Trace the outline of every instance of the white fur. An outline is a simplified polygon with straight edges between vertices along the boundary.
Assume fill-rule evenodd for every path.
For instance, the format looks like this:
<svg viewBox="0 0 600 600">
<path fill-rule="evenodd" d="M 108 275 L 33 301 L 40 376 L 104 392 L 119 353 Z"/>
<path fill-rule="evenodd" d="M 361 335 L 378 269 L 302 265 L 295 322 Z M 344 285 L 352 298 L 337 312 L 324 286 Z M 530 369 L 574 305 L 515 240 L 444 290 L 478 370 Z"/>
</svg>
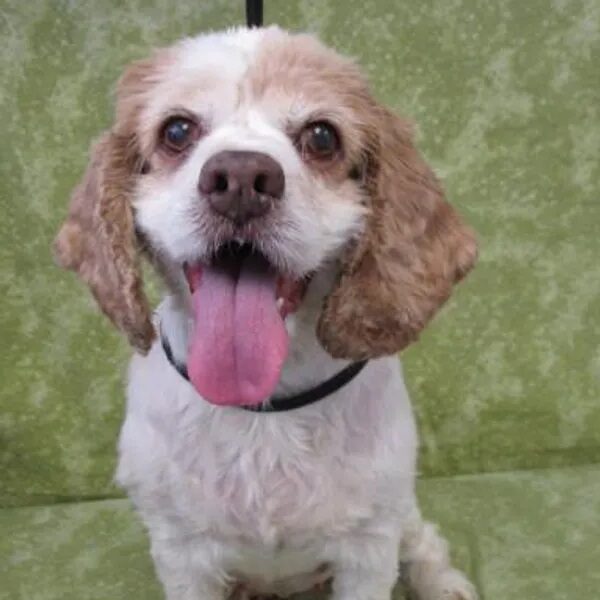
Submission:
<svg viewBox="0 0 600 600">
<path fill-rule="evenodd" d="M 222 233 L 207 204 L 198 198 L 198 179 L 204 163 L 221 150 L 251 150 L 265 153 L 280 163 L 285 175 L 285 198 L 272 223 L 255 241 L 262 251 L 283 271 L 296 277 L 301 277 L 319 268 L 342 248 L 348 239 L 360 231 L 365 211 L 361 188 L 348 181 L 333 190 L 304 164 L 285 130 L 286 121 L 292 112 L 295 122 L 313 113 L 313 106 L 300 96 L 289 100 L 290 107 L 276 106 L 267 98 L 255 99 L 241 91 L 239 81 L 250 67 L 253 54 L 264 34 L 271 29 L 258 31 L 241 29 L 185 40 L 175 47 L 175 63 L 162 77 L 151 100 L 143 111 L 140 121 L 146 124 L 157 123 L 164 114 L 176 107 L 198 115 L 206 132 L 183 165 L 168 176 L 154 177 L 152 173 L 141 179 L 134 201 L 138 225 L 152 241 L 154 248 L 160 252 L 165 268 L 180 274 L 179 266 L 185 261 L 192 262 L 203 258 L 222 242 Z"/>
<path fill-rule="evenodd" d="M 450 567 L 445 543 L 420 518 L 414 492 L 417 438 L 413 416 L 397 357 L 372 360 L 358 377 L 330 397 L 298 410 L 267 415 L 208 404 L 169 364 L 158 342 L 146 357 L 134 356 L 129 373 L 127 413 L 120 438 L 117 480 L 127 490 L 148 528 L 155 563 L 169 600 L 222 600 L 240 583 L 257 592 L 287 594 L 300 591 L 333 575 L 335 600 L 386 600 L 397 578 L 400 560 L 407 562 L 406 579 L 421 600 L 473 600 L 477 595 L 463 576 Z M 290 350 L 277 393 L 290 393 L 315 385 L 346 365 L 330 357 L 319 345 L 314 331 L 322 299 L 332 285 L 336 272 L 335 257 L 362 226 L 364 212 L 359 185 L 345 182 L 333 190 L 310 172 L 283 131 L 280 116 L 259 105 L 237 101 L 232 95 L 236 82 L 250 63 L 263 33 L 239 30 L 185 41 L 178 46 L 179 58 L 147 112 L 149 118 L 164 111 L 172 101 L 210 119 L 210 130 L 179 169 L 163 179 L 145 177 L 136 194 L 136 218 L 168 273 L 180 281 L 182 261 L 200 259 L 219 241 L 211 228 L 210 213 L 197 192 L 198 175 L 205 161 L 221 149 L 253 149 L 272 155 L 284 167 L 286 190 L 282 213 L 261 238 L 262 249 L 277 265 L 298 276 L 317 270 L 300 310 L 285 321 L 290 337 Z M 157 311 L 157 318 L 178 359 L 185 360 L 191 317 L 186 286 L 176 286 Z M 197 93 L 183 95 L 178 86 L 195 69 L 213 83 Z"/>
<path fill-rule="evenodd" d="M 235 408 L 215 407 L 205 402 L 167 361 L 160 345 L 156 343 L 147 357 L 135 356 L 130 367 L 127 416 L 121 433 L 118 482 L 126 488 L 148 527 L 157 568 L 170 600 L 223 599 L 239 580 L 258 592 L 286 594 L 310 587 L 320 577 L 315 572 L 323 564 L 335 578 L 335 598 L 387 599 L 398 575 L 399 560 L 407 561 L 407 579 L 423 600 L 470 599 L 477 597 L 465 578 L 450 567 L 445 543 L 419 517 L 414 490 L 417 434 L 398 359 L 392 357 L 372 361 L 354 381 L 319 404 L 286 413 L 254 414 Z M 321 350 L 311 329 L 300 327 L 279 388 L 280 392 L 314 384 L 337 371 L 340 365 Z M 184 354 L 187 315 L 178 309 L 176 300 L 169 297 L 158 310 L 158 317 L 178 355 Z"/>
</svg>

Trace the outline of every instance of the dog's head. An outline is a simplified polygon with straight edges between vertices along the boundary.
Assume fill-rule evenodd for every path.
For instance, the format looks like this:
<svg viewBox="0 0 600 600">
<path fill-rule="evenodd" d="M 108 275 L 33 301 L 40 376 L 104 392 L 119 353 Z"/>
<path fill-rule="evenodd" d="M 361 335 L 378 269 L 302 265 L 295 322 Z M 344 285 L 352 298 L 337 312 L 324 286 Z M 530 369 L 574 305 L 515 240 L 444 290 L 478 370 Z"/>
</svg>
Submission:
<svg viewBox="0 0 600 600">
<path fill-rule="evenodd" d="M 148 350 L 155 335 L 141 281 L 139 255 L 144 249 L 174 290 L 190 299 L 195 323 L 188 354 L 188 371 L 196 389 L 217 403 L 256 403 L 271 394 L 288 350 L 284 318 L 300 308 L 312 276 L 326 268 L 334 272 L 314 323 L 320 343 L 333 357 L 359 359 L 395 353 L 414 341 L 476 259 L 476 240 L 444 198 L 436 178 L 414 147 L 409 126 L 375 100 L 357 66 L 309 37 L 273 29 L 239 30 L 188 39 L 128 67 L 118 86 L 115 124 L 95 145 L 87 172 L 73 196 L 69 215 L 54 246 L 60 265 L 77 271 L 91 289 L 101 308 L 142 353 Z"/>
</svg>

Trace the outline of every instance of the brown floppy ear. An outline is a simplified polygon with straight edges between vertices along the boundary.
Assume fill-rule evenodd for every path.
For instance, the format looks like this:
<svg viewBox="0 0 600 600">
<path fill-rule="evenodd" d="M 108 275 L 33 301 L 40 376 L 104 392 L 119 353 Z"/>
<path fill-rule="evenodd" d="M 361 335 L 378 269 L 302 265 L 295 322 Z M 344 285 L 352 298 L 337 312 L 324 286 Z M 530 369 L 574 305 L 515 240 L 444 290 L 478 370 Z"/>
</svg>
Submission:
<svg viewBox="0 0 600 600">
<path fill-rule="evenodd" d="M 465 226 L 451 205 L 446 202 L 437 179 L 414 147 L 409 127 L 387 109 L 375 107 L 376 137 L 367 183 L 370 193 L 370 212 L 365 230 L 345 259 L 337 285 L 325 301 L 317 329 L 320 341 L 330 354 L 339 358 L 362 359 L 396 353 L 417 339 L 419 333 L 450 295 L 453 285 L 465 276 L 476 260 L 477 248 L 473 233 Z"/>
<path fill-rule="evenodd" d="M 130 138 L 111 131 L 104 134 L 92 149 L 90 162 L 82 181 L 73 192 L 68 217 L 59 232 L 54 244 L 55 257 L 61 267 L 75 271 L 90 288 L 101 309 L 121 331 L 125 333 L 131 345 L 142 353 L 146 353 L 150 348 L 154 335 L 149 306 L 143 291 L 134 222 L 130 198 L 137 158 L 133 152 Z"/>
</svg>

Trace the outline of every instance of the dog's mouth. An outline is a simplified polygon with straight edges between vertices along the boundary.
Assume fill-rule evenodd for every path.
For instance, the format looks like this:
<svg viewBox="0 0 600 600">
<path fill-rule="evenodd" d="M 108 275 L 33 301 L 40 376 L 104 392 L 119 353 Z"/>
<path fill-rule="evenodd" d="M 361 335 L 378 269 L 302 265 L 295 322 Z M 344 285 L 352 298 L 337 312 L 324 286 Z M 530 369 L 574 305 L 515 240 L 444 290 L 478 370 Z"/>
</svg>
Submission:
<svg viewBox="0 0 600 600">
<path fill-rule="evenodd" d="M 298 310 L 308 286 L 308 278 L 295 280 L 281 274 L 266 257 L 248 244 L 224 244 L 209 261 L 183 265 L 192 297 L 195 324 L 188 350 L 187 367 L 191 383 L 206 400 L 219 405 L 256 405 L 270 398 L 276 386 L 288 351 L 288 335 L 283 321 L 289 314 Z"/>
</svg>

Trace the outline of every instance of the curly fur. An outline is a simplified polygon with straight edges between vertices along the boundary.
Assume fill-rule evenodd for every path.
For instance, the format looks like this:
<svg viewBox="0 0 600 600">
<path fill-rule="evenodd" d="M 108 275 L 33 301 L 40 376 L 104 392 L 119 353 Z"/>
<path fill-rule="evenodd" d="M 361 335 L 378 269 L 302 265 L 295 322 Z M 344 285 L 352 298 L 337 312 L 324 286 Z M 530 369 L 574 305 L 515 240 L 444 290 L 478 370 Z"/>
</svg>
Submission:
<svg viewBox="0 0 600 600">
<path fill-rule="evenodd" d="M 383 600 L 388 598 L 400 571 L 419 600 L 475 600 L 476 592 L 463 575 L 450 566 L 446 544 L 420 516 L 415 495 L 417 433 L 400 366 L 393 354 L 413 341 L 475 262 L 474 237 L 443 197 L 439 184 L 415 148 L 406 124 L 376 102 L 357 66 L 309 37 L 272 28 L 214 33 L 185 40 L 129 67 L 118 85 L 116 122 L 95 146 L 87 172 L 73 194 L 69 215 L 54 244 L 58 263 L 79 273 L 104 311 L 138 351 L 129 367 L 127 412 L 119 443 L 118 482 L 127 490 L 149 530 L 154 561 L 168 600 L 223 600 L 232 592 L 242 599 L 252 593 L 288 595 L 331 581 L 334 600 Z M 167 334 L 176 360 L 185 361 L 192 318 L 189 292 L 183 273 L 184 262 L 206 260 L 214 249 L 234 236 L 253 241 L 281 273 L 312 279 L 299 310 L 285 319 L 291 347 L 275 393 L 287 394 L 313 386 L 343 368 L 351 357 L 373 359 L 357 378 L 322 402 L 292 412 L 266 415 L 210 405 L 171 367 L 154 335 L 158 327 Z M 207 159 L 223 150 L 255 150 L 276 158 L 285 174 L 285 197 L 268 215 L 237 230 L 214 214 L 198 190 L 198 176 Z M 301 157 L 294 137 L 305 122 L 326 119 L 337 126 L 344 148 L 327 168 Z M 175 160 L 161 152 L 157 141 L 164 117 L 181 110 L 198 117 L 204 134 L 189 151 Z M 168 286 L 153 324 L 142 288 L 139 253 L 148 255 Z"/>
<path fill-rule="evenodd" d="M 62 267 L 76 271 L 84 282 L 88 284 L 100 307 L 116 326 L 126 334 L 132 346 L 143 353 L 148 351 L 155 336 L 150 317 L 150 310 L 142 288 L 141 268 L 139 262 L 131 203 L 132 183 L 134 167 L 128 140 L 110 131 L 103 135 L 93 148 L 90 164 L 82 182 L 74 191 L 68 218 L 58 234 L 54 247 L 56 259 Z"/>
<path fill-rule="evenodd" d="M 338 284 L 326 299 L 318 325 L 319 339 L 332 355 L 341 358 L 361 359 L 398 352 L 416 340 L 419 334 L 450 295 L 453 285 L 466 275 L 476 261 L 477 249 L 473 234 L 462 222 L 452 207 L 445 201 L 439 182 L 414 147 L 407 124 L 387 110 L 376 105 L 372 112 L 376 140 L 369 181 L 370 214 L 365 232 L 349 252 L 342 266 Z"/>
</svg>

